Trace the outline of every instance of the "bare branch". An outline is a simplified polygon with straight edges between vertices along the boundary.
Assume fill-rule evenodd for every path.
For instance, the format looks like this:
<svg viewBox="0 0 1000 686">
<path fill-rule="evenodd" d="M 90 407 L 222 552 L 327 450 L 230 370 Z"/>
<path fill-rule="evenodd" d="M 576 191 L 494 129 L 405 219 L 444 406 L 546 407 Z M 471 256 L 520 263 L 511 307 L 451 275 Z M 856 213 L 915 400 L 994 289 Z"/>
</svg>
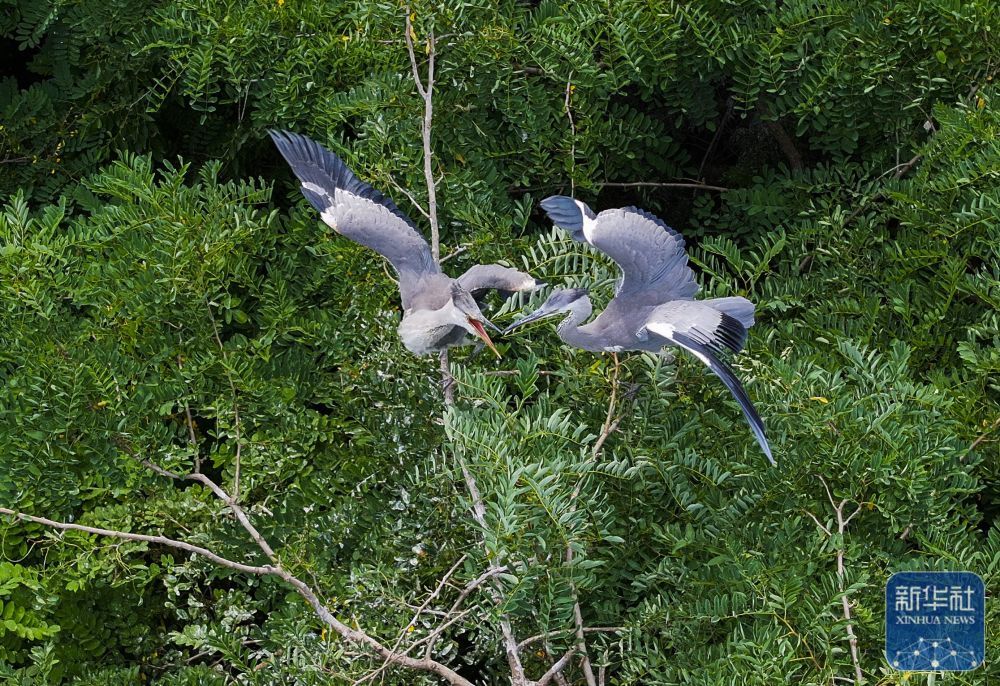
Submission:
<svg viewBox="0 0 1000 686">
<path fill-rule="evenodd" d="M 454 686 L 474 686 L 472 683 L 448 667 L 431 659 L 417 659 L 395 654 L 379 642 L 360 629 L 354 629 L 335 618 L 320 600 L 313 589 L 279 565 L 251 566 L 225 558 L 205 548 L 162 536 L 145 535 L 68 523 L 30 515 L 5 508 L 0 508 L 0 513 L 60 530 L 72 530 L 120 539 L 157 544 L 189 552 L 207 559 L 221 566 L 252 575 L 278 577 L 293 587 L 309 604 L 321 620 L 346 640 L 366 647 L 396 665 L 433 673 L 441 677 Z"/>
<path fill-rule="evenodd" d="M 536 682 L 536 686 L 545 686 L 554 678 L 566 667 L 573 656 L 575 649 L 570 649 Z"/>
<path fill-rule="evenodd" d="M 862 511 L 862 505 L 858 505 L 858 506 L 852 514 L 844 519 L 843 526 L 846 527 L 850 522 L 858 513 Z"/>
<path fill-rule="evenodd" d="M 585 630 L 579 598 L 575 583 L 570 579 L 570 587 L 574 601 L 573 613 L 576 630 L 575 634 L 577 641 L 576 648 L 581 657 L 581 667 L 588 686 L 596 686 L 596 680 L 590 660 L 585 637 Z M 597 459 L 607 438 L 617 427 L 620 420 L 614 418 L 617 405 L 617 391 L 620 372 L 620 363 L 617 353 L 612 353 L 614 365 L 611 381 L 611 394 L 601 432 L 592 450 L 592 459 Z M 576 510 L 576 500 L 580 493 L 585 479 L 580 476 L 570 497 L 572 511 Z M 571 544 L 567 544 L 565 558 L 567 565 L 573 562 L 574 552 Z"/>
<path fill-rule="evenodd" d="M 385 659 L 380 667 L 353 683 L 357 686 L 375 678 L 385 671 L 391 663 L 391 658 L 398 655 L 398 649 L 406 634 L 416 623 L 423 612 L 440 593 L 452 575 L 467 557 L 464 553 L 443 576 L 434 590 L 417 609 L 413 617 L 400 633 L 390 651 L 390 655 Z"/>
<path fill-rule="evenodd" d="M 812 513 L 807 510 L 803 510 L 804 513 L 811 518 L 814 522 L 828 537 L 833 535 L 832 534 L 829 529 L 818 520 Z"/>
<path fill-rule="evenodd" d="M 570 173 L 571 195 L 575 195 L 575 151 L 576 129 L 571 107 L 571 99 L 574 88 L 572 82 L 573 73 L 571 69 L 567 82 L 565 92 L 564 109 L 569 122 L 571 140 L 570 151 Z"/>
<path fill-rule="evenodd" d="M 221 566 L 245 573 L 259 576 L 274 574 L 275 568 L 268 566 L 256 566 L 248 565 L 225 558 L 205 548 L 162 536 L 139 534 L 56 521 L 42 517 L 30 515 L 9 509 L 0 507 L 0 514 L 9 515 L 21 520 L 37 523 L 52 528 L 62 530 L 70 530 L 133 541 L 156 544 L 186 551 L 203 557 Z"/>
<path fill-rule="evenodd" d="M 421 78 L 419 74 L 417 61 L 413 45 L 413 36 L 414 34 L 412 26 L 410 8 L 408 4 L 404 7 L 406 12 L 404 36 L 410 60 L 413 77 L 417 90 L 421 97 L 426 99 L 426 92 L 423 86 Z"/>
<path fill-rule="evenodd" d="M 211 489 L 216 496 L 229 506 L 235 517 L 262 551 L 273 563 L 278 564 L 278 559 L 271 547 L 250 521 L 244 510 L 237 502 L 234 496 L 228 495 L 220 486 L 203 474 L 199 473 L 193 473 L 184 478 L 199 482 Z"/>
<path fill-rule="evenodd" d="M 860 504 L 850 516 L 844 518 L 844 508 L 849 501 L 846 498 L 837 503 L 828 484 L 822 475 L 817 475 L 823 486 L 836 517 L 839 542 L 836 552 L 836 558 L 838 586 L 841 596 L 843 614 L 846 624 L 845 628 L 848 636 L 849 647 L 855 674 L 854 683 L 859 686 L 864 680 L 860 664 L 858 641 L 853 625 L 850 603 L 846 590 L 845 545 L 844 536 L 848 523 L 863 509 Z M 820 525 L 827 535 L 832 537 L 831 531 L 827 528 Z M 818 520 L 807 512 L 818 524 Z"/>
<path fill-rule="evenodd" d="M 246 513 L 240 505 L 222 488 L 207 476 L 199 472 L 183 475 L 168 470 L 147 459 L 133 455 L 140 463 L 161 476 L 176 480 L 187 480 L 199 482 L 207 487 L 230 508 L 236 518 L 258 546 L 273 563 L 278 564 L 276 555 L 271 547 L 250 521 Z"/>
<path fill-rule="evenodd" d="M 390 175 L 388 178 L 391 185 L 409 199 L 411 203 L 424 217 L 428 219 L 430 218 L 429 214 L 421 205 L 411 193 L 403 187 Z"/>
<path fill-rule="evenodd" d="M 242 446 L 241 423 L 236 389 L 229 366 L 226 352 L 220 337 L 219 330 L 210 303 L 206 303 L 209 316 L 213 329 L 214 337 L 223 359 L 223 366 L 232 395 L 236 446 L 236 451 L 234 461 L 233 502 L 238 501 L 240 493 L 241 450 Z"/>
<path fill-rule="evenodd" d="M 731 190 L 730 188 L 696 182 L 604 182 L 600 184 L 603 187 L 619 187 L 623 188 L 634 187 L 684 188 L 689 188 L 710 191 L 725 192 Z"/>
<path fill-rule="evenodd" d="M 975 450 L 980 444 L 982 444 L 993 431 L 1000 427 L 1000 418 L 999 416 L 986 431 L 974 440 L 969 449 L 970 452 Z"/>
<path fill-rule="evenodd" d="M 470 248 L 469 244 L 461 244 L 453 251 L 439 260 L 439 264 L 442 264 L 447 261 L 465 252 Z"/>
<path fill-rule="evenodd" d="M 487 581 L 499 574 L 508 570 L 507 566 L 492 566 L 478 577 L 469 582 L 461 592 L 456 600 L 445 614 L 446 617 L 454 614 L 469 595 L 477 588 Z M 435 629 L 427 638 L 427 644 L 425 652 L 425 658 L 430 658 L 432 654 L 437 638 L 445 629 L 456 621 L 460 617 L 465 615 L 469 611 L 465 611 L 454 617 Z"/>
<path fill-rule="evenodd" d="M 540 641 L 560 635 L 575 631 L 575 629 L 568 629 L 555 630 L 540 634 L 535 635 L 521 641 L 517 646 L 522 650 L 531 645 Z M 615 627 L 584 627 L 584 633 L 616 633 L 626 631 L 628 627 L 620 626 Z"/>
<path fill-rule="evenodd" d="M 192 414 L 187 400 L 185 399 L 183 402 L 188 433 L 189 444 L 193 451 L 194 455 L 194 471 L 199 473 L 201 468 L 200 457 Z M 178 368 L 183 371 L 183 364 L 182 357 L 179 353 L 177 357 Z"/>
</svg>

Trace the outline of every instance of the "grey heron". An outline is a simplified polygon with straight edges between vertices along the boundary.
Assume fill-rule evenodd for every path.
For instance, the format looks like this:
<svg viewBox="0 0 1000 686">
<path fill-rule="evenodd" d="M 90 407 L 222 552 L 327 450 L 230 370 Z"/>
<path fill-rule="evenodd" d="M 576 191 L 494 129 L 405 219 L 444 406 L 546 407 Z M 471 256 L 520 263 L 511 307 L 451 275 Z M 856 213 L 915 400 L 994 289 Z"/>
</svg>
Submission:
<svg viewBox="0 0 1000 686">
<path fill-rule="evenodd" d="M 540 203 L 555 225 L 569 232 L 574 240 L 589 244 L 615 261 L 622 273 L 614 298 L 592 322 L 584 324 L 592 315 L 593 308 L 586 288 L 556 289 L 538 309 L 508 326 L 504 333 L 539 319 L 566 313 L 567 317 L 558 325 L 557 333 L 566 344 L 592 352 L 617 352 L 632 350 L 659 352 L 666 347 L 680 347 L 695 356 L 720 378 L 739 404 L 759 444 L 771 464 L 775 464 L 760 417 L 740 382 L 720 356 L 724 352 L 738 353 L 746 342 L 748 328 L 754 324 L 754 304 L 740 296 L 694 300 L 699 287 L 688 264 L 684 238 L 654 215 L 634 207 L 607 210 L 596 215 L 586 204 L 565 196 L 551 196 Z"/>
<path fill-rule="evenodd" d="M 537 285 L 532 277 L 520 271 L 498 265 L 475 265 L 455 280 L 442 272 L 427 243 L 413 223 L 388 197 L 356 177 L 340 158 L 307 136 L 290 132 L 270 131 L 272 139 L 300 182 L 303 195 L 320 214 L 323 221 L 341 235 L 378 253 L 389 261 L 397 273 L 403 313 L 398 332 L 406 348 L 417 356 L 468 343 L 467 332 L 477 336 L 499 356 L 484 326 L 499 330 L 481 313 L 478 301 L 489 289 L 509 292 L 534 289 Z"/>
</svg>

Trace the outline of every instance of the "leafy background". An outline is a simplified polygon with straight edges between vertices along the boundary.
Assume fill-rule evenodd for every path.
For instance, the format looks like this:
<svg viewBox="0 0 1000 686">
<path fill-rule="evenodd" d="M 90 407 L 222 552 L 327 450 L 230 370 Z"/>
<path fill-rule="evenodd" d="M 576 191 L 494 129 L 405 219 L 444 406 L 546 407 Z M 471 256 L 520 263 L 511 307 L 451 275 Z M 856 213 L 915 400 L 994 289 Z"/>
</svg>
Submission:
<svg viewBox="0 0 1000 686">
<path fill-rule="evenodd" d="M 427 229 L 413 202 L 425 203 L 418 98 L 403 39 L 405 9 L 400 3 L 291 0 L 0 0 L 0 195 L 0 505 L 53 519 L 181 538 L 253 564 L 260 556 L 209 491 L 152 474 L 138 459 L 186 472 L 198 461 L 213 478 L 232 484 L 239 449 L 243 505 L 289 567 L 314 581 L 332 611 L 390 642 L 447 569 L 465 553 L 455 581 L 473 580 L 493 561 L 505 563 L 504 606 L 519 636 L 558 632 L 524 657 L 533 673 L 570 646 L 574 591 L 587 625 L 621 628 L 589 637 L 591 657 L 612 684 L 826 684 L 856 680 L 841 597 L 847 593 L 865 683 L 902 684 L 925 678 L 888 670 L 882 655 L 884 582 L 893 571 L 964 568 L 984 575 L 988 596 L 987 666 L 942 681 L 979 684 L 1000 679 L 1000 448 L 1000 114 L 996 85 L 1000 7 L 990 0 L 804 1 L 413 3 L 418 54 L 432 28 L 439 40 L 433 140 L 444 248 L 451 274 L 479 261 L 505 260 L 551 283 L 589 283 L 601 304 L 609 297 L 614 266 L 550 229 L 536 205 L 547 194 L 572 192 L 599 209 L 635 203 L 661 215 L 687 237 L 704 295 L 743 294 L 757 302 L 758 321 L 736 365 L 767 424 L 779 467 L 769 469 L 726 390 L 693 360 L 595 356 L 562 347 L 549 327 L 503 341 L 504 360 L 454 353 L 459 403 L 444 412 L 435 363 L 407 356 L 395 335 L 399 304 L 391 279 L 376 256 L 327 232 L 301 197 L 264 131 L 273 126 L 304 132 L 327 144 Z M 248 578 L 158 546 L 68 533 L 0 520 L 0 679 L 11 684 L 351 684 L 380 662 L 329 635 L 301 599 L 275 580 Z M 437 657 L 478 683 L 507 684 L 496 606 L 484 594 L 438 644 Z M 487 506 L 485 531 L 473 523 L 458 461 L 478 478 Z M 392 669 L 378 678 L 393 684 L 435 683 L 433 677 Z M 612 396 L 619 424 L 594 456 Z M 838 534 L 834 504 L 858 515 Z M 725 190 L 634 184 L 696 181 Z M 576 664 L 565 672 L 568 683 L 585 683 Z"/>
</svg>

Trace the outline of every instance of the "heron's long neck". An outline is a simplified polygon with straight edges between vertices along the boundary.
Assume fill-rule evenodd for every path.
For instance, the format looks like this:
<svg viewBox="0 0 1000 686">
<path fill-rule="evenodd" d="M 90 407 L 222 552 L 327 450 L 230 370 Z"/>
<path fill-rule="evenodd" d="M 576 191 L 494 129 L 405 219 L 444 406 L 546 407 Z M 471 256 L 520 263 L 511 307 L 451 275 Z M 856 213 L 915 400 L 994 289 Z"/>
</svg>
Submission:
<svg viewBox="0 0 1000 686">
<path fill-rule="evenodd" d="M 594 333 L 580 330 L 580 326 L 591 316 L 593 308 L 589 297 L 585 296 L 575 302 L 569 311 L 569 315 L 557 326 L 557 332 L 562 341 L 571 346 L 592 351 L 603 351 L 603 346 Z"/>
</svg>

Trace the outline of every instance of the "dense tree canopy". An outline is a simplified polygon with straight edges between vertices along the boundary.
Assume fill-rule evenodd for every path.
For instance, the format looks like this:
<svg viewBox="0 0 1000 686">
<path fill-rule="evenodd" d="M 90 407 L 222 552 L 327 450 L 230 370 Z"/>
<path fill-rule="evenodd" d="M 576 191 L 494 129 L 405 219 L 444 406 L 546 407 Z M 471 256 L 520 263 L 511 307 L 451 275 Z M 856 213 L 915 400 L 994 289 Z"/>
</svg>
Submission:
<svg viewBox="0 0 1000 686">
<path fill-rule="evenodd" d="M 0 682 L 16 684 L 259 684 L 446 683 L 427 660 L 474 684 L 518 684 L 517 666 L 538 683 L 676 684 L 905 683 L 913 676 L 890 670 L 882 655 L 885 580 L 901 569 L 959 569 L 981 573 L 987 584 L 987 665 L 950 683 L 991 683 L 1000 677 L 1000 156 L 1000 5 L 990 0 L 671 2 L 628 0 L 461 3 L 283 0 L 0 0 L 0 478 L 0 507 L 37 518 L 0 517 Z M 498 341 L 503 359 L 454 350 L 455 403 L 444 405 L 437 359 L 410 357 L 397 338 L 398 294 L 384 261 L 321 225 L 265 134 L 270 127 L 305 132 L 338 153 L 430 234 L 422 131 L 430 58 L 434 56 L 431 166 L 447 272 L 498 259 L 552 284 L 588 285 L 599 308 L 609 300 L 617 273 L 611 261 L 553 229 L 536 206 L 550 193 L 574 194 L 599 209 L 634 204 L 655 212 L 686 236 L 704 296 L 745 295 L 758 305 L 747 349 L 732 362 L 765 420 L 778 466 L 769 467 L 726 389 L 693 358 L 592 354 L 564 347 L 546 325 Z M 408 667 L 336 628 L 289 578 L 300 581 L 341 626 L 426 662 Z M 51 522 L 161 537 L 213 552 L 247 572 L 166 543 L 54 528 Z M 498 324 L 545 295 L 491 301 Z"/>
</svg>

